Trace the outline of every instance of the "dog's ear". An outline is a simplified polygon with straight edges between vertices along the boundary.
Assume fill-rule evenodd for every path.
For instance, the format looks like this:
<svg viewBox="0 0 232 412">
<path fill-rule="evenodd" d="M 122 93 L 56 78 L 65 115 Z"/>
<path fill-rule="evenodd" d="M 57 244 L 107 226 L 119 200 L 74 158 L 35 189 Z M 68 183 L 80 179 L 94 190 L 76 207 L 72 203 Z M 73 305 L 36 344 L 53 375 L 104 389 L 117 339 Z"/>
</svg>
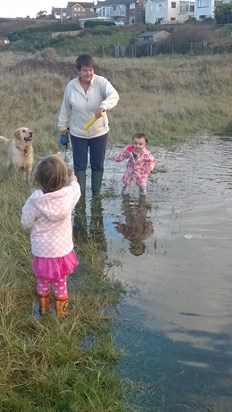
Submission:
<svg viewBox="0 0 232 412">
<path fill-rule="evenodd" d="M 20 129 L 16 129 L 14 133 L 14 137 L 18 140 L 22 139 L 21 138 L 21 133 Z"/>
</svg>

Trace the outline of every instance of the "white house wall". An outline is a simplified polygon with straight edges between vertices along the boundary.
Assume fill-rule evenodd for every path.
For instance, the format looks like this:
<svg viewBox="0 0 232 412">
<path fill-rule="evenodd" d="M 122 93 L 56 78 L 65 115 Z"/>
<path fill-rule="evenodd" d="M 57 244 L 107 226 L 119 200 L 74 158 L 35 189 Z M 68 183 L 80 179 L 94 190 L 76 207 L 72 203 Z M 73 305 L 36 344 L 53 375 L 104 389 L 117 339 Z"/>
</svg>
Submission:
<svg viewBox="0 0 232 412">
<path fill-rule="evenodd" d="M 203 19 L 204 18 L 214 17 L 214 4 L 215 4 L 214 0 L 196 0 L 195 3 L 195 8 L 194 17 L 199 20 Z"/>
<path fill-rule="evenodd" d="M 154 24 L 158 21 L 156 20 L 162 19 L 166 20 L 167 18 L 167 1 L 163 0 L 164 1 L 148 0 L 145 5 L 145 23 L 148 24 Z"/>
<path fill-rule="evenodd" d="M 189 2 L 180 1 L 180 0 L 175 1 L 167 0 L 148 0 L 145 5 L 145 24 L 154 24 L 161 19 L 165 22 L 183 22 L 187 20 L 189 16 L 194 16 L 194 11 L 190 12 L 190 4 L 191 6 L 191 10 L 194 8 L 194 2 L 189 1 Z M 182 12 L 183 8 L 183 4 L 186 4 L 188 11 L 186 12 Z M 175 4 L 172 3 L 176 3 L 176 7 L 171 7 Z"/>
</svg>

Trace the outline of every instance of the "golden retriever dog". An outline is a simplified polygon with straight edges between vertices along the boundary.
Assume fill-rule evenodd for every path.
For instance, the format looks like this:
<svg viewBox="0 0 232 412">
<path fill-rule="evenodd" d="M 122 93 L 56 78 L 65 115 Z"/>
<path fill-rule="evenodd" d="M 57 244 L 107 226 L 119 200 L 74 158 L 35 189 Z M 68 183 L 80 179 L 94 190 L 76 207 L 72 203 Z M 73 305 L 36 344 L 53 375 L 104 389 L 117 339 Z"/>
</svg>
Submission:
<svg viewBox="0 0 232 412">
<path fill-rule="evenodd" d="M 29 184 L 33 163 L 33 153 L 32 140 L 33 132 L 26 127 L 21 127 L 16 129 L 14 133 L 12 140 L 7 138 L 0 135 L 0 143 L 4 143 L 7 147 L 7 166 L 9 170 L 12 166 L 17 173 L 22 171 Z"/>
</svg>

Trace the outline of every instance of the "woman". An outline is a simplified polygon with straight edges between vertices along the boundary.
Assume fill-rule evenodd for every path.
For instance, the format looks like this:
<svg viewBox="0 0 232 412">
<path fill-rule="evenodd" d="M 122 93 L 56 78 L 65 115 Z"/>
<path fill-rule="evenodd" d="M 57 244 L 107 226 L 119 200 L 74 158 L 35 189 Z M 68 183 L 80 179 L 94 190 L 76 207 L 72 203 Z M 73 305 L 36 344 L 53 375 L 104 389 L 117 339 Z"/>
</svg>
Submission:
<svg viewBox="0 0 232 412">
<path fill-rule="evenodd" d="M 109 128 L 108 122 L 107 111 L 118 105 L 119 95 L 115 89 L 107 79 L 94 73 L 94 63 L 93 59 L 90 55 L 82 54 L 76 60 L 76 65 L 78 73 L 78 77 L 70 81 L 66 87 L 60 111 L 58 125 L 61 134 L 66 134 L 69 127 L 73 152 L 73 156 L 74 170 L 81 188 L 82 195 L 85 193 L 86 183 L 86 171 L 88 160 L 88 150 L 90 150 L 91 182 L 92 194 L 97 196 L 100 192 L 104 169 L 104 165 L 106 146 Z M 84 127 L 95 115 L 97 119 L 86 131 Z"/>
</svg>

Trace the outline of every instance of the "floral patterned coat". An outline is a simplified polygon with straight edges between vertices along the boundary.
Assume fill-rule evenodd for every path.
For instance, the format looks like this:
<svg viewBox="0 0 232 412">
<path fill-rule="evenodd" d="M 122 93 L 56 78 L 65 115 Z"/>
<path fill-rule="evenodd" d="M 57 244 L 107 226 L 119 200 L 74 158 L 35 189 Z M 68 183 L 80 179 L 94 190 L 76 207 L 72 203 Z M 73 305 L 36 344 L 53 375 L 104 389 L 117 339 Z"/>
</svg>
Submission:
<svg viewBox="0 0 232 412">
<path fill-rule="evenodd" d="M 153 170 L 156 163 L 156 159 L 146 147 L 142 152 L 135 156 L 134 157 L 133 150 L 133 144 L 125 148 L 122 153 L 115 157 L 114 161 L 119 162 L 128 159 L 127 165 L 126 166 L 126 170 L 122 178 L 123 186 L 128 186 L 132 180 L 138 185 L 146 184 L 148 177 Z"/>
</svg>

